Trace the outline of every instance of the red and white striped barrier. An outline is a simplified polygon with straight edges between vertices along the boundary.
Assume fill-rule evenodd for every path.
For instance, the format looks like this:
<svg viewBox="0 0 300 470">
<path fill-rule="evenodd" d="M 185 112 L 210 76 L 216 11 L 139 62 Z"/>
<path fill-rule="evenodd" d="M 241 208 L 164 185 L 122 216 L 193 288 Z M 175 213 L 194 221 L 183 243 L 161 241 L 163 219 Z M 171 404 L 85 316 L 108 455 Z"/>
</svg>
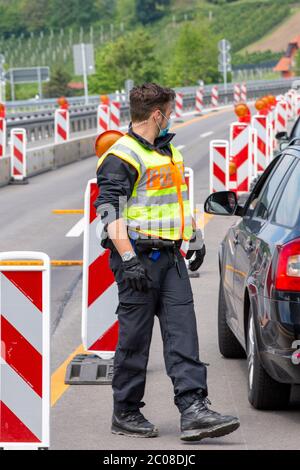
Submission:
<svg viewBox="0 0 300 470">
<path fill-rule="evenodd" d="M 38 252 L 6 252 L 0 254 L 0 312 L 1 326 L 0 330 L 1 348 L 0 389 L 0 447 L 6 449 L 36 449 L 49 447 L 50 378 L 50 322 L 49 318 L 50 302 L 50 260 L 46 254 Z M 22 265 L 21 261 L 35 260 L 39 261 L 41 265 Z M 13 261 L 15 265 L 6 263 Z"/>
<path fill-rule="evenodd" d="M 234 104 L 238 104 L 241 100 L 241 89 L 239 84 L 235 84 L 234 87 Z"/>
<path fill-rule="evenodd" d="M 70 138 L 70 115 L 68 110 L 60 108 L 55 110 L 55 121 L 54 125 L 55 127 L 54 131 L 55 135 L 55 144 L 56 144 L 68 141 Z"/>
<path fill-rule="evenodd" d="M 175 104 L 175 114 L 176 118 L 181 118 L 183 113 L 183 94 L 181 93 L 176 93 Z"/>
<path fill-rule="evenodd" d="M 219 97 L 218 90 L 218 86 L 213 86 L 211 92 L 211 104 L 213 108 L 214 108 L 218 107 L 219 103 Z"/>
<path fill-rule="evenodd" d="M 109 266 L 109 258 L 110 250 L 103 249 L 100 243 L 100 236 L 103 228 L 103 224 L 100 218 L 96 215 L 96 210 L 93 204 L 98 196 L 99 192 L 96 179 L 93 179 L 88 182 L 85 194 L 84 211 L 84 221 L 85 219 L 83 246 L 83 280 L 82 303 L 82 339 L 84 348 L 88 351 L 98 355 L 103 359 L 110 359 L 114 357 L 115 352 L 118 340 L 118 320 L 116 314 L 118 303 L 118 288 Z M 189 168 L 185 168 L 185 176 L 189 191 L 189 195 L 192 214 L 194 211 L 194 193 L 193 170 Z M 181 249 L 182 253 L 185 254 L 188 248 L 188 243 L 183 243 Z"/>
<path fill-rule="evenodd" d="M 241 101 L 245 103 L 247 102 L 247 87 L 246 83 L 242 83 L 241 88 Z"/>
<path fill-rule="evenodd" d="M 288 119 L 291 120 L 294 118 L 294 94 L 290 89 L 290 91 L 286 93 L 285 97 L 287 102 L 288 108 L 287 106 L 288 115 Z"/>
<path fill-rule="evenodd" d="M 185 167 L 185 181 L 188 188 L 191 214 L 195 215 L 194 214 L 195 209 L 194 202 L 194 172 L 191 168 L 187 167 Z M 189 242 L 183 240 L 183 241 L 180 248 L 181 254 L 185 257 L 186 254 L 189 248 Z"/>
<path fill-rule="evenodd" d="M 121 103 L 117 101 L 112 101 L 110 105 L 110 129 L 113 130 L 119 130 L 120 126 L 120 113 Z"/>
<path fill-rule="evenodd" d="M 252 127 L 251 126 L 252 138 L 252 163 L 251 176 L 255 178 L 257 177 L 258 171 L 257 156 L 258 158 L 258 147 L 257 149 L 258 141 L 258 134 L 256 129 Z"/>
<path fill-rule="evenodd" d="M 271 121 L 269 119 L 268 126 L 268 140 L 269 146 L 267 160 L 267 165 L 273 160 L 274 154 L 274 146 L 275 148 L 274 141 L 274 134 L 273 125 Z"/>
<path fill-rule="evenodd" d="M 300 114 L 300 95 L 296 95 L 296 113 L 298 117 Z"/>
<path fill-rule="evenodd" d="M 97 133 L 100 134 L 108 130 L 109 130 L 110 118 L 110 109 L 108 105 L 99 105 L 97 111 Z"/>
<path fill-rule="evenodd" d="M 6 119 L 0 117 L 0 158 L 3 157 L 5 157 L 6 153 Z"/>
<path fill-rule="evenodd" d="M 210 193 L 221 191 L 225 191 L 229 189 L 229 143 L 225 140 L 211 140 L 210 143 Z"/>
<path fill-rule="evenodd" d="M 26 147 L 27 143 L 26 130 L 21 128 L 15 128 L 11 130 L 11 176 L 13 180 L 20 181 L 26 179 L 27 170 L 26 165 Z"/>
<path fill-rule="evenodd" d="M 286 101 L 283 100 L 278 102 L 276 108 L 277 120 L 277 127 L 276 131 L 279 132 L 286 132 L 287 130 L 288 121 L 287 110 L 287 106 L 288 106 Z"/>
<path fill-rule="evenodd" d="M 100 243 L 99 237 L 103 227 L 100 217 L 97 217 L 96 210 L 93 205 L 99 193 L 96 178 L 88 182 L 85 194 L 84 211 L 84 218 L 85 222 L 83 244 L 83 284 L 82 307 L 82 336 L 83 344 L 86 350 L 97 354 L 104 359 L 109 359 L 114 356 L 115 351 L 118 339 L 118 323 L 116 314 L 116 310 L 118 305 L 118 289 L 109 266 L 109 256 L 110 250 L 103 249 Z"/>
<path fill-rule="evenodd" d="M 196 92 L 196 99 L 195 104 L 196 112 L 201 114 L 203 111 L 204 104 L 203 97 L 203 88 L 198 88 Z"/>
<path fill-rule="evenodd" d="M 245 123 L 236 122 L 231 124 L 230 129 L 230 156 L 236 165 L 236 190 L 238 193 L 249 192 L 250 188 L 252 169 L 252 135 L 251 126 Z"/>
<path fill-rule="evenodd" d="M 257 134 L 257 172 L 261 172 L 265 170 L 268 164 L 269 160 L 269 146 L 270 148 L 269 139 L 269 128 L 268 117 L 265 115 L 254 115 L 252 118 L 252 127 L 256 130 Z"/>
</svg>

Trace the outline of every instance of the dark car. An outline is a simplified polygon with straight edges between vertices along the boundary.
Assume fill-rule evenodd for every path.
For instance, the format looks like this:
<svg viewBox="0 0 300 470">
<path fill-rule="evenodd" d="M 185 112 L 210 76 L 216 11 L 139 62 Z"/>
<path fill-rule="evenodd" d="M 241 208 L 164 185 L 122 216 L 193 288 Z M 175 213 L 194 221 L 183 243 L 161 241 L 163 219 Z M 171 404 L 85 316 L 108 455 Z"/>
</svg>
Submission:
<svg viewBox="0 0 300 470">
<path fill-rule="evenodd" d="M 290 135 L 286 132 L 278 132 L 275 137 L 279 142 L 279 146 L 281 150 L 282 150 L 295 140 L 295 139 L 300 138 L 300 116 L 298 116 L 291 130 Z"/>
<path fill-rule="evenodd" d="M 210 195 L 205 204 L 205 211 L 212 214 L 225 215 L 236 215 L 241 218 L 231 227 L 220 246 L 219 257 L 220 284 L 219 289 L 218 324 L 219 350 L 225 358 L 248 358 L 248 395 L 250 403 L 257 409 L 278 409 L 288 406 L 292 384 L 300 384 L 300 146 L 292 145 L 273 160 L 257 182 L 243 207 L 239 205 L 234 192 L 217 192 Z"/>
</svg>

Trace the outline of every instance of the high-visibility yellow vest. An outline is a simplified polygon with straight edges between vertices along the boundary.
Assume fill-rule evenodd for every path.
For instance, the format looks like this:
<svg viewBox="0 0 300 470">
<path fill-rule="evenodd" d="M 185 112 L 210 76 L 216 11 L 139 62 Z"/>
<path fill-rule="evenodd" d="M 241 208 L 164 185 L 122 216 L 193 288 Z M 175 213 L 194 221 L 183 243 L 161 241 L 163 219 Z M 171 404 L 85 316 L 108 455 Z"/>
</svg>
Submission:
<svg viewBox="0 0 300 470">
<path fill-rule="evenodd" d="M 177 240 L 181 239 L 188 240 L 192 237 L 193 230 L 192 225 L 192 218 L 188 193 L 188 188 L 185 180 L 183 158 L 181 153 L 171 144 L 172 157 L 161 155 L 156 151 L 145 148 L 134 138 L 126 134 L 110 147 L 108 151 L 99 158 L 97 170 L 108 154 L 112 154 L 131 164 L 137 170 L 138 176 L 134 186 L 132 194 L 123 212 L 123 216 L 128 227 L 132 231 L 138 232 L 138 234 L 172 240 Z"/>
</svg>

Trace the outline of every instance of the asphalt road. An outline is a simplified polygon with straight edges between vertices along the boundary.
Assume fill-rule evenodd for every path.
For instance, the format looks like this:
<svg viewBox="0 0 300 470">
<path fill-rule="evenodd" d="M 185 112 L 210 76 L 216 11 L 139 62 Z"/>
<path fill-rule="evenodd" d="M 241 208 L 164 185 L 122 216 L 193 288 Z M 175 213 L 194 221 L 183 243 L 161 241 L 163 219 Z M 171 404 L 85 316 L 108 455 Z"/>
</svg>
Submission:
<svg viewBox="0 0 300 470">
<path fill-rule="evenodd" d="M 242 426 L 234 433 L 223 438 L 205 440 L 200 443 L 189 444 L 179 441 L 179 413 L 173 402 L 173 394 L 171 381 L 166 374 L 163 360 L 162 341 L 157 317 L 155 322 L 149 360 L 146 389 L 144 400 L 146 404 L 142 411 L 148 419 L 158 426 L 161 435 L 154 439 L 138 439 L 110 434 L 112 394 L 111 385 L 95 386 L 75 386 L 67 387 L 63 385 L 64 364 L 74 355 L 81 343 L 81 267 L 52 268 L 51 311 L 51 360 L 53 390 L 51 421 L 51 449 L 159 449 L 163 450 L 174 449 L 298 449 L 299 445 L 300 408 L 297 404 L 299 390 L 295 390 L 295 400 L 289 411 L 275 412 L 256 411 L 248 404 L 246 383 L 247 371 L 246 362 L 242 360 L 227 360 L 221 357 L 217 343 L 217 302 L 218 280 L 217 253 L 218 245 L 234 218 L 223 218 L 213 217 L 205 227 L 207 255 L 200 273 L 200 278 L 192 279 L 200 344 L 201 359 L 209 364 L 208 371 L 209 396 L 212 402 L 212 408 L 218 411 L 238 415 Z M 19 250 L 45 251 L 52 259 L 82 259 L 82 237 L 66 237 L 67 232 L 80 220 L 81 215 L 55 215 L 51 213 L 52 209 L 74 209 L 83 208 L 83 196 L 87 181 L 95 176 L 96 159 L 91 158 L 32 178 L 27 186 L 8 186 L 0 189 L 0 251 Z M 187 166 L 194 168 L 195 178 L 195 203 L 203 203 L 208 193 L 208 147 L 210 138 L 228 138 L 229 125 L 234 119 L 232 111 L 222 110 L 200 118 L 190 116 L 183 121 L 174 123 L 176 133 L 175 144 L 181 146 Z"/>
</svg>

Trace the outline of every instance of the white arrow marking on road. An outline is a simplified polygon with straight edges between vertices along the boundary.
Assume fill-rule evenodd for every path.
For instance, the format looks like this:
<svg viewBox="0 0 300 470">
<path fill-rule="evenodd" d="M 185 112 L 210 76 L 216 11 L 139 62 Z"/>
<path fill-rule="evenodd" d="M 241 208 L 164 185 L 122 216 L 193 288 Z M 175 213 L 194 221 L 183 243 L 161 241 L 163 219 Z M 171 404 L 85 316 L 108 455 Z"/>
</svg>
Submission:
<svg viewBox="0 0 300 470">
<path fill-rule="evenodd" d="M 78 237 L 83 233 L 84 229 L 84 217 L 82 217 L 69 231 L 66 235 L 66 237 Z"/>
<path fill-rule="evenodd" d="M 185 146 L 186 145 L 178 145 L 177 148 L 179 151 L 183 149 Z"/>
<path fill-rule="evenodd" d="M 213 131 L 209 131 L 209 132 L 204 133 L 200 135 L 200 138 L 204 138 L 209 136 L 213 134 Z"/>
</svg>

